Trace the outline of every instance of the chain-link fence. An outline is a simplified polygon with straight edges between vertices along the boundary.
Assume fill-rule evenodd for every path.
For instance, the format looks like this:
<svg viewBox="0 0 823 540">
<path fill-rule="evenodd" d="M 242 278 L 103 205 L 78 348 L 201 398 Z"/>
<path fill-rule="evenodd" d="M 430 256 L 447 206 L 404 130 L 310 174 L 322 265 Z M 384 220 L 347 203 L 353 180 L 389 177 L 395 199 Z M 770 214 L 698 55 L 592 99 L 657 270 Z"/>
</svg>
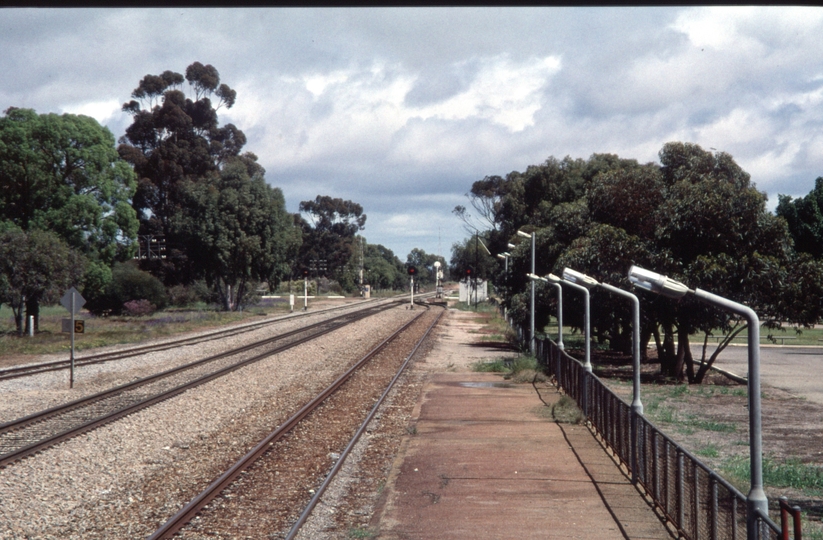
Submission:
<svg viewBox="0 0 823 540">
<path fill-rule="evenodd" d="M 643 490 L 684 538 L 698 540 L 744 540 L 749 538 L 747 530 L 747 497 L 685 449 L 676 443 L 642 415 L 636 413 L 593 374 L 585 371 L 582 363 L 558 348 L 554 341 L 537 339 L 535 345 L 535 352 L 538 362 L 549 375 L 555 376 L 558 387 L 578 403 L 596 433 L 626 467 L 636 485 Z M 759 512 L 753 512 L 755 539 L 760 540 L 800 540 L 800 508 L 789 506 L 783 498 L 779 503 L 781 526 Z M 517 325 L 513 325 L 524 345 L 528 333 Z"/>
</svg>

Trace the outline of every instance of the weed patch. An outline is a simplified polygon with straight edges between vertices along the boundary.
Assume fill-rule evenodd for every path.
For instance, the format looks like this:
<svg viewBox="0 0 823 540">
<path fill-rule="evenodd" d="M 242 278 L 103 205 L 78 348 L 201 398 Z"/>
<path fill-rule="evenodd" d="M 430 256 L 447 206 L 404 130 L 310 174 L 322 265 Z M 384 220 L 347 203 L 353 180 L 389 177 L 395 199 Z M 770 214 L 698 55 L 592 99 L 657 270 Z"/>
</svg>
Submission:
<svg viewBox="0 0 823 540">
<path fill-rule="evenodd" d="M 696 454 L 703 457 L 715 458 L 719 457 L 719 451 L 716 445 L 710 443 L 705 446 L 697 450 Z"/>
<path fill-rule="evenodd" d="M 555 421 L 560 423 L 575 424 L 580 424 L 584 421 L 584 417 L 583 413 L 574 400 L 566 395 L 562 395 L 559 401 L 552 406 L 551 411 L 552 416 Z"/>
<path fill-rule="evenodd" d="M 511 370 L 507 367 L 505 361 L 500 359 L 489 362 L 478 361 L 470 365 L 473 372 L 484 372 L 507 373 Z"/>
</svg>

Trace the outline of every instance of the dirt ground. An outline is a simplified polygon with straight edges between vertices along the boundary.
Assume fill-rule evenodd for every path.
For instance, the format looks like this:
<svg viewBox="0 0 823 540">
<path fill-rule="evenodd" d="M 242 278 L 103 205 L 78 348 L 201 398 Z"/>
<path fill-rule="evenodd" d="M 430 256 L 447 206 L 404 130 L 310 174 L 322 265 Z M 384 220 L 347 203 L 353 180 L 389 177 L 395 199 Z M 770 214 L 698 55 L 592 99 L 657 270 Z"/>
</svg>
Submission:
<svg viewBox="0 0 823 540">
<path fill-rule="evenodd" d="M 745 494 L 748 490 L 748 480 L 735 479 L 729 472 L 730 464 L 746 459 L 749 455 L 747 390 L 746 385 L 737 383 L 720 374 L 711 374 L 705 384 L 692 386 L 663 381 L 657 374 L 660 365 L 651 363 L 642 365 L 641 399 L 646 417 L 668 435 L 734 484 Z M 796 460 L 804 464 L 823 467 L 823 406 L 782 389 L 763 385 L 761 389 L 762 409 L 762 440 L 764 459 L 779 463 Z M 594 373 L 618 395 L 630 403 L 632 396 L 631 369 L 626 360 L 602 354 L 598 359 L 593 353 Z M 780 496 L 787 496 L 793 505 L 799 505 L 823 535 L 823 489 L 802 491 L 786 487 L 772 487 L 766 480 L 766 491 L 771 501 Z"/>
</svg>

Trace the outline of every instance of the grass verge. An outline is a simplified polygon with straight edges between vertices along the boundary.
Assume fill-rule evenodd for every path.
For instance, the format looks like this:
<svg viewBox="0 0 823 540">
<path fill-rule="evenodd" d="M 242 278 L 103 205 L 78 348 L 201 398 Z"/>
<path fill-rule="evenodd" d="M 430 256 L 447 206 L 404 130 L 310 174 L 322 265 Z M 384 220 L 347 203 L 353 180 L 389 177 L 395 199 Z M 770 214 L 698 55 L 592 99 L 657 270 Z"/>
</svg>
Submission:
<svg viewBox="0 0 823 540">
<path fill-rule="evenodd" d="M 85 320 L 85 334 L 75 334 L 75 350 L 80 351 L 106 346 L 133 343 L 176 335 L 182 333 L 223 326 L 229 324 L 258 319 L 262 317 L 288 313 L 288 303 L 261 303 L 242 312 L 224 312 L 211 309 L 204 305 L 185 309 L 170 309 L 141 317 L 114 316 L 110 317 L 96 317 L 82 311 L 77 318 Z M 10 308 L 4 306 L 0 311 L 0 356 L 13 355 L 34 355 L 67 352 L 70 348 L 70 335 L 61 331 L 61 320 L 68 317 L 68 312 L 60 306 L 50 306 L 42 308 L 40 319 L 40 331 L 32 337 L 16 335 Z"/>
</svg>

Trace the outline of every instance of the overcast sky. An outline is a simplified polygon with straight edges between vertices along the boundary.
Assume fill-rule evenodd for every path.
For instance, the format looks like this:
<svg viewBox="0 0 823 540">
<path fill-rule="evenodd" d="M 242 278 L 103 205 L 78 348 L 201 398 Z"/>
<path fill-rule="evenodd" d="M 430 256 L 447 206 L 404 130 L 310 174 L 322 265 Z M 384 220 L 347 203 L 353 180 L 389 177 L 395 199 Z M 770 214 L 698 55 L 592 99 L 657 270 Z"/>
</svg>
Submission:
<svg viewBox="0 0 823 540">
<path fill-rule="evenodd" d="M 813 7 L 474 8 L 54 9 L 0 9 L 0 111 L 14 105 L 45 112 L 86 114 L 96 118 L 119 138 L 132 118 L 119 110 L 143 76 L 170 70 L 182 73 L 194 60 L 216 67 L 223 81 L 238 92 L 235 107 L 218 111 L 221 124 L 231 122 L 247 134 L 246 150 L 258 155 L 269 183 L 282 189 L 289 211 L 296 212 L 300 201 L 327 194 L 361 203 L 368 218 L 363 233 L 370 243 L 384 244 L 403 260 L 413 247 L 450 258 L 451 245 L 468 235 L 452 212 L 477 179 L 523 170 L 552 156 L 588 159 L 593 153 L 613 153 L 642 162 L 658 161 L 658 152 L 667 141 L 683 141 L 730 153 L 775 206 L 778 194 L 804 196 L 823 173 L 823 8 Z"/>
</svg>

